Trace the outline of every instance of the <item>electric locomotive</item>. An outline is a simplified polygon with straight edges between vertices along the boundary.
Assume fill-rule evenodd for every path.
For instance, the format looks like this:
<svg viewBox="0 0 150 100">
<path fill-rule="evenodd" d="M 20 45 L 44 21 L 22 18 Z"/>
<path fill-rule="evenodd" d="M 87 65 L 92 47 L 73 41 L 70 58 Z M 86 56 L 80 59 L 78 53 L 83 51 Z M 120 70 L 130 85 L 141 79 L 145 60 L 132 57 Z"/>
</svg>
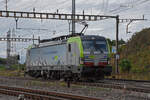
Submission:
<svg viewBox="0 0 150 100">
<path fill-rule="evenodd" d="M 112 68 L 109 64 L 109 55 L 110 51 L 109 49 L 109 45 L 106 39 L 106 38 L 100 36 L 92 35 L 66 35 L 68 36 L 63 36 L 55 38 L 45 40 L 41 40 L 39 45 L 36 45 L 29 49 L 28 48 L 26 59 L 26 70 L 29 75 L 33 77 L 41 77 L 53 79 L 59 79 L 63 78 L 70 77 L 75 80 L 82 79 L 101 79 L 105 77 L 103 76 L 107 76 L 111 75 L 112 69 Z"/>
</svg>

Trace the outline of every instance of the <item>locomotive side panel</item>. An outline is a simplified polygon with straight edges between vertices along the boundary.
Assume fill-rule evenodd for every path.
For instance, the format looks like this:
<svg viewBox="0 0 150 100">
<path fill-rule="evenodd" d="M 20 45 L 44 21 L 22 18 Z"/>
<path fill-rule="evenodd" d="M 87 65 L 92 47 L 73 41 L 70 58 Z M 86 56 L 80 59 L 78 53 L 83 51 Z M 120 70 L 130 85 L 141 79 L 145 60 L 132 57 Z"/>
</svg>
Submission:
<svg viewBox="0 0 150 100">
<path fill-rule="evenodd" d="M 48 47 L 33 48 L 31 49 L 29 55 L 30 62 L 28 62 L 30 67 L 33 68 L 29 70 L 42 70 L 40 69 L 46 70 L 44 69 L 48 70 L 46 69 L 52 70 L 61 69 L 58 67 L 62 67 L 67 65 L 67 48 L 66 44 L 59 44 L 61 45 L 46 46 Z"/>
</svg>

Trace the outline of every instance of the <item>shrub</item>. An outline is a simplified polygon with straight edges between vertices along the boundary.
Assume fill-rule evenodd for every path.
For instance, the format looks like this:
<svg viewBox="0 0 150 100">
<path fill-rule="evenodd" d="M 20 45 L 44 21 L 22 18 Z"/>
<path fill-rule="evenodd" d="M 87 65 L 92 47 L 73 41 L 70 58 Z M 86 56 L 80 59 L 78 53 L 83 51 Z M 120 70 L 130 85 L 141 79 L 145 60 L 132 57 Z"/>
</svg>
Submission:
<svg viewBox="0 0 150 100">
<path fill-rule="evenodd" d="M 120 65 L 120 70 L 123 72 L 129 72 L 131 68 L 131 62 L 129 60 L 125 59 L 121 60 L 121 61 L 119 65 Z"/>
<path fill-rule="evenodd" d="M 6 70 L 6 67 L 2 65 L 0 65 L 0 72 L 2 70 Z"/>
</svg>

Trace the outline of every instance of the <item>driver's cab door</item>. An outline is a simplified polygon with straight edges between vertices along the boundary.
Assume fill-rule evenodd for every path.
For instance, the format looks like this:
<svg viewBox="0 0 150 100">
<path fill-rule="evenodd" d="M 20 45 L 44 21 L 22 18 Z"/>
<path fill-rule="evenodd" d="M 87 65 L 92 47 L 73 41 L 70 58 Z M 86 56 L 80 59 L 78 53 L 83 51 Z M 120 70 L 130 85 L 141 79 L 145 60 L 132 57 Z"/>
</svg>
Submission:
<svg viewBox="0 0 150 100">
<path fill-rule="evenodd" d="M 68 60 L 68 65 L 77 66 L 79 63 L 79 49 L 77 43 L 73 42 L 74 43 L 69 43 L 68 46 L 68 59 L 67 62 Z"/>
</svg>

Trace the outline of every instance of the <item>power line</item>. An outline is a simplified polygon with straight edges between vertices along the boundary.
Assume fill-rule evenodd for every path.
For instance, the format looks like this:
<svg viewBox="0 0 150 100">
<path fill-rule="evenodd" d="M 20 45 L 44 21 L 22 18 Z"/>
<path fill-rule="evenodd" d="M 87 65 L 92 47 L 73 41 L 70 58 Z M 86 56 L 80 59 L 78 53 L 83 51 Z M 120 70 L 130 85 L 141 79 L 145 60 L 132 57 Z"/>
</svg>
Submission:
<svg viewBox="0 0 150 100">
<path fill-rule="evenodd" d="M 100 10 L 104 13 L 107 12 L 109 4 L 109 0 L 103 0 L 102 4 L 102 8 L 101 9 L 103 10 Z"/>
<path fill-rule="evenodd" d="M 126 11 L 135 7 L 139 5 L 145 4 L 145 3 L 150 1 L 150 0 L 135 0 L 137 1 L 133 1 L 127 4 L 127 3 L 123 5 L 120 5 L 119 7 L 109 11 L 110 13 L 115 14 L 122 12 L 122 11 Z"/>
</svg>

